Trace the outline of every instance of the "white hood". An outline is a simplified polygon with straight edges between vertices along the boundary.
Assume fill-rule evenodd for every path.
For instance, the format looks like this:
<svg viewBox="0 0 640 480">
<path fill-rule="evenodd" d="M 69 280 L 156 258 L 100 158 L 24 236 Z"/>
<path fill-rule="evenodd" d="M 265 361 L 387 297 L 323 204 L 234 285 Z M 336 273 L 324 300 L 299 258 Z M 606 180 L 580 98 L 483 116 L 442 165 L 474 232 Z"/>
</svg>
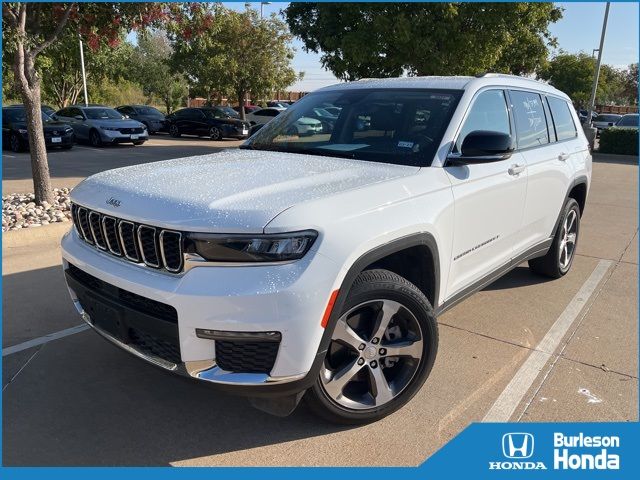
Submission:
<svg viewBox="0 0 640 480">
<path fill-rule="evenodd" d="M 156 226 L 181 230 L 235 233 L 259 233 L 277 215 L 291 206 L 372 184 L 417 173 L 418 168 L 321 156 L 234 149 L 214 154 L 143 164 L 106 171 L 89 177 L 74 188 L 71 194 L 72 201 L 110 215 Z"/>
</svg>

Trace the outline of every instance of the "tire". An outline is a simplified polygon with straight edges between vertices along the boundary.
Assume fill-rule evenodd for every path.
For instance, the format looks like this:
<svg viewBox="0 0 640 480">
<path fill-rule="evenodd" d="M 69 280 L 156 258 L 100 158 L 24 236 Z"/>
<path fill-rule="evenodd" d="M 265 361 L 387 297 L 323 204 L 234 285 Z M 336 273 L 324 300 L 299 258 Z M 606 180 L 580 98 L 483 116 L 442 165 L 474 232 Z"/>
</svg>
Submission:
<svg viewBox="0 0 640 480">
<path fill-rule="evenodd" d="M 177 125 L 173 124 L 172 123 L 169 127 L 169 135 L 175 138 L 179 138 L 181 135 L 181 134 Z"/>
<path fill-rule="evenodd" d="M 209 135 L 211 139 L 217 141 L 222 140 L 222 133 L 219 128 L 215 127 L 211 127 L 210 132 L 209 130 Z"/>
<path fill-rule="evenodd" d="M 21 139 L 14 133 L 12 133 L 10 137 L 10 142 L 9 142 L 11 150 L 16 153 L 22 152 L 24 149 Z"/>
<path fill-rule="evenodd" d="M 328 421 L 340 424 L 364 424 L 378 420 L 401 408 L 417 393 L 429 375 L 436 357 L 438 342 L 438 328 L 433 308 L 422 292 L 414 285 L 402 277 L 388 270 L 376 269 L 362 272 L 354 282 L 332 333 L 332 339 L 317 380 L 305 395 L 305 400 L 313 412 Z M 342 373 L 355 371 L 350 380 L 342 381 Z M 398 348 L 396 356 L 391 354 L 392 348 Z"/>
<path fill-rule="evenodd" d="M 552 244 L 549 250 L 545 256 L 529 260 L 529 268 L 535 273 L 552 278 L 559 278 L 563 276 L 570 270 L 578 243 L 580 226 L 580 207 L 575 199 L 569 198 L 565 203 L 557 230 Z"/>
<path fill-rule="evenodd" d="M 99 133 L 95 130 L 91 130 L 89 137 L 90 143 L 93 147 L 99 148 L 103 146 L 103 144 Z"/>
</svg>

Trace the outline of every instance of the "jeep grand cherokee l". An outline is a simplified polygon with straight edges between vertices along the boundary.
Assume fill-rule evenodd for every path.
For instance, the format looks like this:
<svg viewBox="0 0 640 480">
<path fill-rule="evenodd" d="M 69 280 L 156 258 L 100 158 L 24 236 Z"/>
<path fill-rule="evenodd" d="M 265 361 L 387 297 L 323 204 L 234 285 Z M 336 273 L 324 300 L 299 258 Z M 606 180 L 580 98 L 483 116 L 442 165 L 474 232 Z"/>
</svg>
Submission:
<svg viewBox="0 0 640 480">
<path fill-rule="evenodd" d="M 489 74 L 479 77 L 432 77 L 361 81 L 324 88 L 306 96 L 262 128 L 238 150 L 122 168 L 92 175 L 72 191 L 74 227 L 62 240 L 65 273 L 72 298 L 83 319 L 101 335 L 127 351 L 158 366 L 248 397 L 256 407 L 281 415 L 291 412 L 303 396 L 317 413 L 334 422 L 359 423 L 380 419 L 404 405 L 422 387 L 433 365 L 438 347 L 437 316 L 526 260 L 533 272 L 555 278 L 565 275 L 572 265 L 591 176 L 591 155 L 568 96 L 550 86 L 520 77 Z M 335 107 L 338 114 L 331 130 L 301 137 L 290 126 L 319 107 Z"/>
</svg>

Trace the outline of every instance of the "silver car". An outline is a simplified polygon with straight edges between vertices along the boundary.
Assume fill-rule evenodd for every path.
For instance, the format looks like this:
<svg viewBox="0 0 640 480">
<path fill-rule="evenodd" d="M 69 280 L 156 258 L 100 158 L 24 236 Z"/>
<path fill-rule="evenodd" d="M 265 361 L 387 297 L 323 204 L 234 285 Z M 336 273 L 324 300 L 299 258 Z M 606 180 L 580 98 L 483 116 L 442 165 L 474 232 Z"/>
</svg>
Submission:
<svg viewBox="0 0 640 480">
<path fill-rule="evenodd" d="M 616 122 L 622 118 L 622 115 L 616 114 L 599 114 L 593 121 L 593 126 L 598 129 L 598 134 L 603 130 L 605 130 L 610 127 L 614 126 Z"/>
<path fill-rule="evenodd" d="M 88 141 L 93 147 L 100 147 L 106 144 L 129 143 L 136 145 L 141 145 L 149 139 L 147 128 L 141 123 L 135 120 L 129 119 L 114 109 L 102 106 L 72 106 L 60 110 L 55 114 L 55 118 L 71 125 L 78 140 Z"/>
</svg>

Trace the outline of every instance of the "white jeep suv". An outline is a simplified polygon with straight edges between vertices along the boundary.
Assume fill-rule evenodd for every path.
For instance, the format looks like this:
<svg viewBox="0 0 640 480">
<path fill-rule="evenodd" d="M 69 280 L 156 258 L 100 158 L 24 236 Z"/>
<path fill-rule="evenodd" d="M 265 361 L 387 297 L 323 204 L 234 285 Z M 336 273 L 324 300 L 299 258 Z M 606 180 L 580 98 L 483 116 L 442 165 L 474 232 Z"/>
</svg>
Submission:
<svg viewBox="0 0 640 480">
<path fill-rule="evenodd" d="M 422 387 L 433 365 L 439 343 L 436 316 L 526 260 L 534 273 L 559 278 L 571 268 L 591 177 L 591 156 L 576 114 L 565 94 L 547 85 L 515 76 L 488 74 L 478 77 L 434 77 L 360 81 L 324 88 L 304 97 L 252 136 L 240 149 L 116 169 L 89 177 L 72 191 L 74 227 L 62 240 L 65 273 L 72 299 L 85 321 L 101 335 L 128 352 L 162 368 L 250 397 L 252 405 L 280 416 L 290 413 L 304 396 L 315 412 L 335 422 L 356 423 L 374 421 L 400 408 Z M 331 108 L 337 117 L 316 134 L 300 136 L 291 128 L 300 117 L 313 118 L 318 108 Z"/>
</svg>

